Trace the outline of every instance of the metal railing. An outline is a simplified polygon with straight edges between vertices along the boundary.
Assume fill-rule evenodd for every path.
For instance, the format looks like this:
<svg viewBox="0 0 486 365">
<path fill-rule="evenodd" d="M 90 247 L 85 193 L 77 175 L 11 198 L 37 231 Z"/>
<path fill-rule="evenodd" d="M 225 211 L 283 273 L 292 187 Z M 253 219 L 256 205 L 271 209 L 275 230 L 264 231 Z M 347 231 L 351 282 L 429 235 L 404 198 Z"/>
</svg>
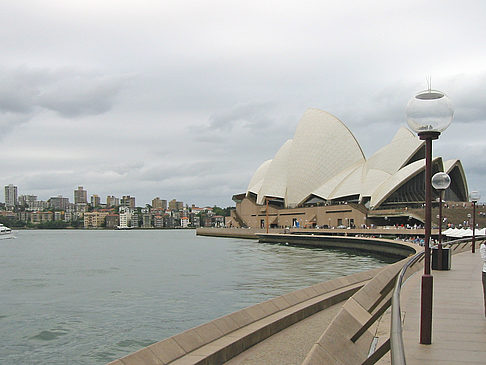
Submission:
<svg viewBox="0 0 486 365">
<path fill-rule="evenodd" d="M 406 365 L 405 351 L 403 343 L 400 301 L 400 296 L 401 288 L 406 271 L 418 261 L 419 261 L 424 254 L 424 250 L 416 254 L 411 258 L 407 262 L 402 268 L 398 274 L 392 298 L 391 309 L 391 322 L 390 341 L 391 361 L 392 365 Z M 453 250 L 457 249 L 462 244 L 468 245 L 472 238 L 468 237 L 442 243 L 443 246 L 452 248 L 454 246 Z M 478 242 L 485 240 L 484 236 L 481 238 L 476 238 Z"/>
</svg>

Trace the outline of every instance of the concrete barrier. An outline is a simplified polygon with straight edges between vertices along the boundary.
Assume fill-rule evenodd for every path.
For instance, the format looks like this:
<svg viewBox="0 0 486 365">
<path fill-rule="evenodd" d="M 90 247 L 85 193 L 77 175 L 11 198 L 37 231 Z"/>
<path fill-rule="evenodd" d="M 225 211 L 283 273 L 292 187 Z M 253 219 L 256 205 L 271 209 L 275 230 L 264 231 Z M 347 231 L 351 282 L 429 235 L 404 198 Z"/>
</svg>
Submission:
<svg viewBox="0 0 486 365">
<path fill-rule="evenodd" d="M 220 364 L 232 358 L 257 343 L 303 319 L 335 304 L 344 301 L 349 298 L 380 272 L 384 269 L 378 268 L 317 284 L 310 287 L 295 291 L 222 317 L 151 345 L 125 357 L 110 363 L 111 365 L 168 364 L 174 365 L 191 364 Z"/>
</svg>

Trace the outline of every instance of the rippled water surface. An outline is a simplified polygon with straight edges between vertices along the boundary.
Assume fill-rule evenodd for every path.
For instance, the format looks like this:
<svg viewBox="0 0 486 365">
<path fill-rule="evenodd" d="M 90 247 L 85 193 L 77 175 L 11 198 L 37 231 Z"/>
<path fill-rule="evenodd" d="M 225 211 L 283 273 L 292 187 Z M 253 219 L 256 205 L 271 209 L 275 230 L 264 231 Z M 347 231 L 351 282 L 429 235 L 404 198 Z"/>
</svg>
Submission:
<svg viewBox="0 0 486 365">
<path fill-rule="evenodd" d="M 0 240 L 0 364 L 103 364 L 137 350 L 147 345 L 223 315 L 276 296 L 332 278 L 385 265 L 393 260 L 371 255 L 359 255 L 355 252 L 302 248 L 280 245 L 261 244 L 251 240 L 197 237 L 192 230 L 162 231 L 80 231 L 61 230 L 53 231 L 15 231 L 16 239 Z"/>
</svg>

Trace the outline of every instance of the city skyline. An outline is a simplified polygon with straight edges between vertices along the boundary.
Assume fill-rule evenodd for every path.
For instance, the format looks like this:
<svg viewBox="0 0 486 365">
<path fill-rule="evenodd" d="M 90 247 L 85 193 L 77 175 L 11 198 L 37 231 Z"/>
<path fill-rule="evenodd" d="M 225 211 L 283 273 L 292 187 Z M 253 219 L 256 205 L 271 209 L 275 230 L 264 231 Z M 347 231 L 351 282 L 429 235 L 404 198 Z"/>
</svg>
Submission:
<svg viewBox="0 0 486 365">
<path fill-rule="evenodd" d="M 73 193 L 71 197 L 58 194 L 45 199 L 40 199 L 37 195 L 30 193 L 22 193 L 22 191 L 16 184 L 9 184 L 4 187 L 4 197 L 6 208 L 20 205 L 19 199 L 24 199 L 47 202 L 52 199 L 67 199 L 68 204 L 83 204 L 90 205 L 94 207 L 103 205 L 112 206 L 121 206 L 119 205 L 142 207 L 149 205 L 154 208 L 164 209 L 162 210 L 173 209 L 182 210 L 186 206 L 199 208 L 193 203 L 185 203 L 174 198 L 172 199 L 161 199 L 160 196 L 154 196 L 149 202 L 145 202 L 141 204 L 136 204 L 136 197 L 128 194 L 120 196 L 106 195 L 105 199 L 97 194 L 88 194 L 88 190 L 83 187 L 78 185 L 76 189 L 73 189 Z M 215 206 L 215 204 L 211 205 L 204 205 L 207 207 Z M 128 204 L 129 200 L 133 200 L 132 204 Z M 126 198 L 127 202 L 125 205 L 124 199 Z M 97 204 L 93 204 L 93 200 L 97 202 Z M 8 199 L 11 204 L 6 203 Z"/>
<path fill-rule="evenodd" d="M 368 157 L 391 140 L 398 127 L 406 125 L 404 107 L 415 93 L 427 87 L 426 76 L 432 76 L 432 86 L 448 94 L 455 106 L 455 120 L 434 145 L 434 155 L 461 159 L 471 190 L 479 190 L 486 199 L 486 147 L 481 138 L 486 132 L 486 49 L 481 47 L 486 31 L 482 15 L 486 10 L 486 4 L 480 1 L 411 1 L 397 4 L 378 1 L 350 2 L 311 1 L 306 3 L 261 1 L 257 3 L 209 1 L 200 4 L 188 1 L 162 3 L 148 0 L 142 7 L 135 1 L 46 2 L 23 0 L 0 5 L 2 59 L 0 63 L 0 102 L 1 186 L 14 184 L 26 194 L 36 194 L 42 201 L 59 194 L 72 197 L 72 189 L 81 184 L 100 197 L 134 195 L 141 202 L 149 202 L 156 196 L 173 197 L 199 205 L 232 206 L 232 194 L 244 192 L 255 169 L 292 135 L 301 117 L 310 106 L 330 112 L 348 125 Z"/>
</svg>

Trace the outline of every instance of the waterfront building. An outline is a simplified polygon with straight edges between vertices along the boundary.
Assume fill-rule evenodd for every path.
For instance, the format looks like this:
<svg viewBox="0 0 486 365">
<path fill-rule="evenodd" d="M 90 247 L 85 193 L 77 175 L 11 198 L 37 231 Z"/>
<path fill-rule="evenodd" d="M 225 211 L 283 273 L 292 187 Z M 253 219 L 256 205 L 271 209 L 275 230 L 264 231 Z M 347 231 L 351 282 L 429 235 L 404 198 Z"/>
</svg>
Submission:
<svg viewBox="0 0 486 365">
<path fill-rule="evenodd" d="M 87 203 L 76 203 L 75 206 L 75 212 L 79 215 L 77 216 L 82 216 L 84 213 L 88 211 L 88 207 Z"/>
<path fill-rule="evenodd" d="M 139 214 L 137 212 L 133 212 L 131 215 L 130 220 L 130 226 L 133 228 L 138 228 L 139 226 Z"/>
<path fill-rule="evenodd" d="M 306 226 L 349 227 L 373 224 L 385 225 L 397 223 L 417 222 L 418 217 L 411 216 L 407 209 L 421 207 L 425 201 L 425 143 L 405 127 L 401 127 L 390 142 L 370 157 L 366 158 L 357 140 L 344 123 L 329 113 L 316 109 L 308 109 L 300 120 L 293 138 L 284 143 L 273 159 L 263 162 L 255 172 L 245 192 L 232 196 L 237 205 L 228 223 L 232 226 L 264 227 L 267 221 L 270 227 L 302 227 Z M 453 181 L 445 193 L 445 201 L 468 201 L 468 191 L 465 173 L 459 160 L 443 161 L 441 157 L 434 157 L 432 163 L 433 174 L 440 171 L 447 172 Z M 433 200 L 439 196 L 433 189 Z"/>
<path fill-rule="evenodd" d="M 65 198 L 61 196 L 63 195 L 60 195 L 56 197 L 52 197 L 48 200 L 49 206 L 50 208 L 56 210 L 66 210 L 69 206 L 69 198 Z"/>
<path fill-rule="evenodd" d="M 128 228 L 131 217 L 131 212 L 130 208 L 122 206 L 119 209 L 119 228 L 124 229 Z"/>
<path fill-rule="evenodd" d="M 142 228 L 152 228 L 152 216 L 151 214 L 147 212 L 142 214 Z"/>
<path fill-rule="evenodd" d="M 189 224 L 189 218 L 185 216 L 184 215 L 181 219 L 181 227 L 183 228 L 187 228 Z"/>
<path fill-rule="evenodd" d="M 225 223 L 225 217 L 223 216 L 218 215 L 214 215 L 210 218 L 211 226 L 214 227 L 224 227 Z"/>
<path fill-rule="evenodd" d="M 63 211 L 55 211 L 54 213 L 53 220 L 56 221 L 62 221 L 64 220 L 65 212 Z"/>
<path fill-rule="evenodd" d="M 74 203 L 77 204 L 86 204 L 88 203 L 87 198 L 87 191 L 82 188 L 84 187 L 81 186 L 77 186 L 79 187 L 75 190 L 74 191 Z"/>
<path fill-rule="evenodd" d="M 101 227 L 105 224 L 105 220 L 109 213 L 105 212 L 87 212 L 85 213 L 84 214 L 84 228 L 94 228 Z"/>
<path fill-rule="evenodd" d="M 163 228 L 164 226 L 164 221 L 163 216 L 159 215 L 155 215 L 153 219 L 154 221 L 154 227 L 157 228 Z"/>
<path fill-rule="evenodd" d="M 32 212 L 30 216 L 30 222 L 34 224 L 38 224 L 51 221 L 53 220 L 53 212 L 47 211 L 49 212 Z"/>
<path fill-rule="evenodd" d="M 117 214 L 108 214 L 105 218 L 105 222 L 106 228 L 114 229 L 115 228 L 119 225 L 119 215 Z"/>
<path fill-rule="evenodd" d="M 14 184 L 10 184 L 6 186 L 5 187 L 5 204 L 7 209 L 12 208 L 16 206 L 18 202 L 17 195 L 17 186 L 12 185 Z"/>
</svg>

